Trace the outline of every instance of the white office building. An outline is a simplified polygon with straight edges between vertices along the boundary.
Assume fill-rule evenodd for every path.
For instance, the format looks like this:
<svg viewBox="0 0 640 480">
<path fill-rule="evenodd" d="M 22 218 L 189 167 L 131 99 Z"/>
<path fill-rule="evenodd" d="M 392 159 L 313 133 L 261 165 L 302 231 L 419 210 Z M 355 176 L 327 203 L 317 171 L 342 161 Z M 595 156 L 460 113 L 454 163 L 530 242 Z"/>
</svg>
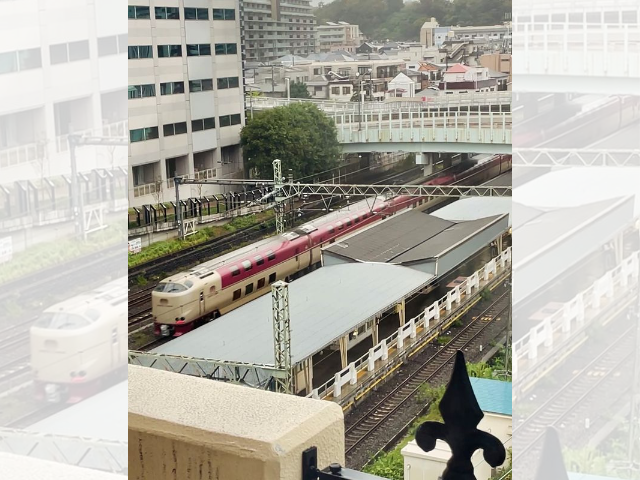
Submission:
<svg viewBox="0 0 640 480">
<path fill-rule="evenodd" d="M 125 56 L 127 47 L 127 26 L 116 2 L 108 1 L 68 0 L 44 1 L 36 0 L 4 0 L 0 17 L 0 194 L 0 212 L 13 216 L 25 211 L 27 201 L 22 202 L 20 211 L 16 206 L 19 188 L 38 189 L 49 179 L 69 178 L 71 167 L 67 136 L 70 132 L 124 138 L 126 134 Z M 126 157 L 123 146 L 111 156 L 102 148 L 85 147 L 78 151 L 77 165 L 80 173 L 94 172 L 98 169 L 112 170 L 120 165 L 126 168 Z"/>
<path fill-rule="evenodd" d="M 166 202 L 175 198 L 174 177 L 181 176 L 196 178 L 237 178 L 242 176 L 243 165 L 240 148 L 240 132 L 244 122 L 243 67 L 241 29 L 242 12 L 237 0 L 129 0 L 128 55 L 129 94 L 128 99 L 129 123 L 129 206 Z M 195 186 L 180 192 L 182 197 L 205 195 L 219 191 L 219 187 L 209 185 L 199 189 Z"/>
</svg>

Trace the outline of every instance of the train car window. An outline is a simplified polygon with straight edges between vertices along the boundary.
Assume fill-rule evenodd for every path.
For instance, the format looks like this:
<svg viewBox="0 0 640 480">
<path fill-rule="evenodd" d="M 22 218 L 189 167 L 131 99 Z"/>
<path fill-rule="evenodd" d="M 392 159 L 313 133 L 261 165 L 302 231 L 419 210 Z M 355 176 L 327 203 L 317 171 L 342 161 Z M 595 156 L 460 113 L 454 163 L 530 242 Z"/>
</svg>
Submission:
<svg viewBox="0 0 640 480">
<path fill-rule="evenodd" d="M 248 260 L 246 260 L 242 262 L 242 266 L 243 265 L 245 271 L 247 271 L 251 270 L 252 266 L 251 262 Z"/>
<path fill-rule="evenodd" d="M 184 285 L 173 283 L 164 282 L 157 285 L 154 290 L 155 292 L 170 293 L 176 293 L 185 291 L 188 289 Z"/>
<path fill-rule="evenodd" d="M 230 272 L 231 270 L 232 276 L 236 276 L 240 274 L 240 272 L 239 268 L 235 266 L 231 266 L 232 267 L 229 267 Z"/>
<path fill-rule="evenodd" d="M 268 251 L 270 252 L 267 252 L 267 257 L 269 261 L 275 260 L 276 259 L 276 255 L 272 251 Z"/>
<path fill-rule="evenodd" d="M 260 256 L 255 256 L 254 258 L 256 262 L 256 266 L 257 264 L 258 266 L 264 264 L 264 259 Z"/>
<path fill-rule="evenodd" d="M 210 287 L 210 291 L 209 289 L 210 294 L 217 294 L 216 288 L 217 287 L 214 286 Z"/>
<path fill-rule="evenodd" d="M 342 230 L 343 229 L 343 225 L 342 222 L 337 222 L 337 226 L 338 230 Z"/>
<path fill-rule="evenodd" d="M 240 299 L 241 295 L 241 289 L 238 289 L 233 292 L 233 299 L 234 301 Z"/>
<path fill-rule="evenodd" d="M 360 218 L 361 217 L 357 216 L 354 221 L 355 223 L 359 223 L 360 222 Z"/>
<path fill-rule="evenodd" d="M 78 315 L 72 314 L 68 314 L 64 312 L 59 312 L 53 313 L 45 311 L 35 323 L 34 326 L 40 328 L 45 328 L 59 330 L 70 330 L 82 328 L 91 324 L 84 318 Z"/>
<path fill-rule="evenodd" d="M 264 278 L 262 278 L 258 280 L 257 285 L 257 289 L 260 289 L 264 287 L 266 283 L 266 279 Z"/>
<path fill-rule="evenodd" d="M 193 282 L 188 280 L 187 279 L 184 283 L 184 284 L 187 288 L 191 288 L 193 286 Z"/>
<path fill-rule="evenodd" d="M 249 284 L 248 284 L 245 289 L 245 295 L 248 295 L 252 293 L 253 291 L 253 283 Z"/>
<path fill-rule="evenodd" d="M 351 219 L 348 219 L 346 224 L 347 226 L 347 227 L 352 225 L 352 223 Z"/>
<path fill-rule="evenodd" d="M 273 273 L 269 275 L 269 284 L 271 284 L 275 282 L 276 280 L 276 273 Z"/>
</svg>

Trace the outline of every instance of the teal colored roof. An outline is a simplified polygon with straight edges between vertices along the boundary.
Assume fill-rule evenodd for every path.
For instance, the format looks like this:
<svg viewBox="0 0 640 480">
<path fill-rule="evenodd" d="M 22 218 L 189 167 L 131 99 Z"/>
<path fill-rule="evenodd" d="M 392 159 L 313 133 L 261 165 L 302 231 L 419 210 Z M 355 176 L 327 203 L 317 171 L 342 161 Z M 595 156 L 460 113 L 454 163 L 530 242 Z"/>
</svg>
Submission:
<svg viewBox="0 0 640 480">
<path fill-rule="evenodd" d="M 470 379 L 473 390 L 480 407 L 483 412 L 512 416 L 512 386 L 511 382 L 506 382 L 497 380 L 472 377 Z"/>
</svg>

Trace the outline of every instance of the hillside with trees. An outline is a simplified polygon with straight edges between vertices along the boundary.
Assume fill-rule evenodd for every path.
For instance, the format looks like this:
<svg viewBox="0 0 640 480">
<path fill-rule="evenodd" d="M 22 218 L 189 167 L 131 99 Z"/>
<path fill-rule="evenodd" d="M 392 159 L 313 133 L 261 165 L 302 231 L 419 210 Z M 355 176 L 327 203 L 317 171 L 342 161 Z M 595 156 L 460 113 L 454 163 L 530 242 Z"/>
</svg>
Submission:
<svg viewBox="0 0 640 480">
<path fill-rule="evenodd" d="M 369 38 L 376 40 L 406 41 L 419 40 L 419 32 L 423 23 L 433 17 L 443 26 L 455 25 L 466 26 L 494 25 L 503 23 L 506 14 L 512 11 L 512 0 L 455 0 L 451 3 L 447 0 L 422 0 L 406 3 L 401 0 L 334 0 L 333 2 L 320 7 L 315 12 L 319 24 L 329 21 L 344 21 L 359 25 L 362 32 Z"/>
</svg>

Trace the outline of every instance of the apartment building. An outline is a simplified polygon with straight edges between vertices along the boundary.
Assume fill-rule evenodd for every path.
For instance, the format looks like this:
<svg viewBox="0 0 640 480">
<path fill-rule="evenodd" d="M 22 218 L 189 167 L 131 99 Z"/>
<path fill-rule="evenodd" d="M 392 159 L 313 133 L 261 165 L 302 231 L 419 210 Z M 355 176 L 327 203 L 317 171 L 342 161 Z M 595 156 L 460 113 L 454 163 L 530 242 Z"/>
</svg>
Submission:
<svg viewBox="0 0 640 480">
<path fill-rule="evenodd" d="M 353 25 L 342 21 L 337 22 L 328 22 L 317 26 L 318 42 L 318 48 L 320 53 L 325 53 L 337 50 L 342 50 L 351 53 L 356 53 L 356 49 L 360 46 L 364 38 L 358 25 Z"/>
<path fill-rule="evenodd" d="M 245 28 L 244 32 L 246 57 L 247 62 L 269 62 L 288 54 L 294 55 L 305 56 L 316 52 L 316 21 L 309 0 L 243 0 Z"/>
<path fill-rule="evenodd" d="M 185 175 L 194 178 L 235 178 L 242 175 L 243 166 L 240 148 L 240 132 L 244 122 L 243 68 L 241 32 L 242 14 L 238 0 L 129 0 L 128 55 L 129 94 L 128 99 L 129 123 L 129 206 L 166 202 L 175 198 L 174 177 Z M 183 196 L 198 196 L 220 192 L 220 187 L 208 185 L 179 192 Z"/>
<path fill-rule="evenodd" d="M 127 27 L 121 12 L 110 2 L 96 2 L 84 0 L 57 0 L 53 2 L 42 2 L 38 0 L 4 0 L 0 20 L 0 212 L 17 216 L 16 202 L 22 198 L 38 197 L 42 200 L 56 189 L 66 190 L 62 176 L 69 180 L 71 165 L 67 139 L 69 133 L 89 133 L 94 136 L 125 137 L 127 113 L 124 59 L 127 48 Z M 81 173 L 116 169 L 127 164 L 124 148 L 114 149 L 114 155 L 108 158 L 104 148 L 84 147 L 77 154 L 77 170 Z M 44 184 L 48 193 L 39 191 Z"/>
</svg>

